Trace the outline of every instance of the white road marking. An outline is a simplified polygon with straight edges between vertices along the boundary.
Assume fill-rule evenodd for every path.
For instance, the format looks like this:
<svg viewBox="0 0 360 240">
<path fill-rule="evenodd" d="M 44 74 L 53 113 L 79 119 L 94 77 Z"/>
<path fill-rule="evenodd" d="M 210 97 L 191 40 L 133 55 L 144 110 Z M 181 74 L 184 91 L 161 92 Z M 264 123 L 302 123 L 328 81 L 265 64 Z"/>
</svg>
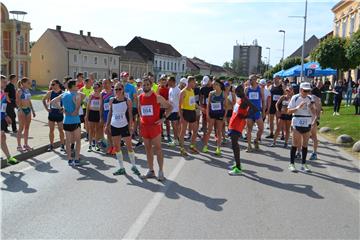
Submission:
<svg viewBox="0 0 360 240">
<path fill-rule="evenodd" d="M 163 197 L 164 197 L 164 193 L 168 190 L 171 185 L 170 181 L 169 183 L 162 187 L 159 192 L 157 192 L 149 202 L 123 237 L 122 239 L 136 239 L 155 211 L 157 207 L 160 203 Z M 182 157 L 181 159 L 175 167 L 173 171 L 171 173 L 168 178 L 169 180 L 174 181 L 175 179 L 178 175 L 185 164 L 185 161 Z"/>
</svg>

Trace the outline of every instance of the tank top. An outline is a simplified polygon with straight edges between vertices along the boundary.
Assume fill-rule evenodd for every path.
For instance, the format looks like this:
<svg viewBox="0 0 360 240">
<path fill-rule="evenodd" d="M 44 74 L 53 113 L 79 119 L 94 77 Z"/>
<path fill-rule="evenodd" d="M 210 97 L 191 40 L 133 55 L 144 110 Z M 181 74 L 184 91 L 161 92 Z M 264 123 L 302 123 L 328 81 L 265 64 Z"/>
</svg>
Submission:
<svg viewBox="0 0 360 240">
<path fill-rule="evenodd" d="M 159 95 L 165 98 L 165 100 L 168 100 L 169 98 L 169 88 L 165 86 L 166 87 L 159 87 Z"/>
<path fill-rule="evenodd" d="M 181 109 L 188 110 L 195 110 L 196 106 L 196 101 L 194 91 L 193 89 L 188 90 L 187 87 L 184 91 L 184 97 L 182 101 L 181 108 Z"/>
<path fill-rule="evenodd" d="M 92 95 L 90 97 L 90 109 L 93 111 L 100 111 L 100 96 L 96 96 Z"/>
<path fill-rule="evenodd" d="M 256 89 L 252 89 L 251 86 L 248 88 L 247 95 L 248 98 L 258 109 L 259 110 L 263 109 L 261 108 L 262 104 L 261 99 L 261 89 L 258 85 Z"/>
<path fill-rule="evenodd" d="M 82 87 L 80 91 L 85 94 L 85 98 L 84 98 L 82 107 L 85 108 L 87 107 L 87 104 L 89 100 L 89 98 L 91 94 L 94 90 L 93 87 L 89 88 L 89 89 L 85 87 Z"/>
<path fill-rule="evenodd" d="M 129 119 L 128 110 L 127 99 L 125 96 L 123 100 L 116 100 L 118 99 L 114 98 L 112 104 L 112 109 L 111 126 L 115 127 L 116 128 L 122 128 L 127 126 L 128 124 L 128 117 Z"/>
<path fill-rule="evenodd" d="M 65 92 L 62 96 L 62 101 L 65 111 L 64 124 L 79 124 L 80 122 L 80 118 L 77 114 L 77 116 L 71 116 L 70 114 L 74 112 L 76 107 L 76 105 L 74 101 L 74 97 L 78 96 L 76 92 Z"/>
<path fill-rule="evenodd" d="M 240 106 L 242 103 L 242 99 L 238 99 L 236 102 L 236 104 L 234 106 L 232 115 L 229 122 L 229 128 L 230 130 L 234 130 L 240 133 L 243 131 L 246 121 L 246 116 L 248 115 L 249 107 L 244 108 L 240 108 Z"/>
<path fill-rule="evenodd" d="M 286 111 L 286 110 L 288 107 L 290 99 L 287 99 L 287 97 L 285 97 L 282 99 L 281 106 L 281 110 L 282 112 Z M 284 113 L 284 114 L 288 115 L 289 114 Z"/>
<path fill-rule="evenodd" d="M 62 94 L 63 92 L 60 90 L 58 93 L 54 91 L 51 91 L 50 98 L 50 100 L 52 100 Z M 59 109 L 58 107 L 50 103 L 50 109 L 53 113 L 54 109 L 56 113 Z M 62 102 L 60 104 L 62 107 Z"/>
<path fill-rule="evenodd" d="M 6 111 L 7 105 L 6 94 L 5 96 L 4 92 L 1 92 L 1 96 L 0 94 L 1 98 L 1 120 L 4 120 L 6 115 Z"/>
<path fill-rule="evenodd" d="M 104 90 L 101 94 L 103 101 L 104 115 L 108 113 L 110 108 L 109 106 L 109 102 L 110 100 L 113 96 L 113 91 L 111 91 L 108 93 L 107 94 Z"/>
<path fill-rule="evenodd" d="M 224 114 L 224 105 L 223 103 L 225 99 L 222 91 L 218 97 L 216 94 L 216 92 L 212 92 L 211 94 L 210 101 L 210 112 L 216 114 Z"/>
<path fill-rule="evenodd" d="M 142 93 L 139 97 L 140 108 L 139 110 L 141 114 L 140 115 L 140 120 L 143 125 L 152 125 L 157 121 L 160 119 L 160 105 L 157 101 L 157 96 L 154 92 L 149 96 L 145 96 L 145 93 Z"/>
<path fill-rule="evenodd" d="M 271 88 L 270 92 L 271 94 L 271 98 L 272 104 L 275 104 L 284 93 L 283 90 L 282 85 L 277 86 L 273 85 Z"/>
</svg>

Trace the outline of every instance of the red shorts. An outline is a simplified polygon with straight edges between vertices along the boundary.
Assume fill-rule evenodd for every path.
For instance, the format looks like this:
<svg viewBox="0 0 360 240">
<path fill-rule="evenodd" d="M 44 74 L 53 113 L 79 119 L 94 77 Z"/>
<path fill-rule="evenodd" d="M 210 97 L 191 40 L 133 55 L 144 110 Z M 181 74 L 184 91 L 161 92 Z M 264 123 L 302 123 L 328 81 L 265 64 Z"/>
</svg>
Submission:
<svg viewBox="0 0 360 240">
<path fill-rule="evenodd" d="M 160 124 L 156 125 L 145 125 L 141 124 L 140 127 L 140 133 L 143 138 L 148 139 L 152 139 L 156 137 L 161 134 L 162 129 Z"/>
</svg>

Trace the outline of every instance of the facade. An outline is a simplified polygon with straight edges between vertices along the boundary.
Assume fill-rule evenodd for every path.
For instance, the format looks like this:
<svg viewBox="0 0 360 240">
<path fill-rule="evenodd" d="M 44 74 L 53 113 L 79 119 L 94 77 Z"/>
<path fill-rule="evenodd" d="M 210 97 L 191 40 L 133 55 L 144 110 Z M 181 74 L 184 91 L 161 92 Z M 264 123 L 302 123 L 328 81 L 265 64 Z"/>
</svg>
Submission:
<svg viewBox="0 0 360 240">
<path fill-rule="evenodd" d="M 233 51 L 233 60 L 235 63 L 239 63 L 240 67 L 240 70 L 241 74 L 247 76 L 254 73 L 259 73 L 259 68 L 261 61 L 261 53 L 262 49 L 261 46 L 258 46 L 256 41 L 255 40 L 253 45 L 238 45 L 234 46 Z"/>
<path fill-rule="evenodd" d="M 20 77 L 26 77 L 30 76 L 30 63 L 31 59 L 30 54 L 30 32 L 31 28 L 30 23 L 16 20 L 9 18 L 9 13 L 5 5 L 1 2 L 1 69 L 1 74 L 5 75 L 14 74 L 18 75 Z"/>
<path fill-rule="evenodd" d="M 137 52 L 125 49 L 125 46 L 119 46 L 115 48 L 115 52 L 119 57 L 120 66 L 119 67 L 119 72 L 123 72 L 124 71 L 129 72 L 129 75 L 134 77 L 135 78 L 140 78 L 145 74 L 143 73 L 148 73 L 149 71 L 153 71 L 153 65 L 151 61 L 146 60 L 140 55 Z"/>
<path fill-rule="evenodd" d="M 360 29 L 360 2 L 352 0 L 341 0 L 331 9 L 334 14 L 334 36 L 338 36 L 343 38 L 351 37 L 353 33 Z M 360 79 L 360 66 L 357 69 L 350 71 L 353 80 Z M 348 78 L 348 72 L 346 76 Z"/>
<path fill-rule="evenodd" d="M 175 79 L 178 80 L 185 75 L 186 69 L 186 58 L 181 55 L 176 49 L 169 44 L 151 40 L 140 37 L 134 37 L 125 47 L 125 49 L 137 52 L 141 56 L 147 61 L 152 62 L 153 67 L 152 71 L 158 80 L 162 74 L 173 75 L 177 78 Z"/>
<path fill-rule="evenodd" d="M 95 79 L 111 78 L 112 72 L 119 73 L 119 57 L 114 50 L 103 38 L 93 37 L 89 31 L 85 36 L 82 30 L 78 34 L 66 32 L 61 30 L 61 26 L 56 26 L 56 29 L 47 29 L 45 32 L 33 46 L 31 52 L 32 57 L 31 68 L 31 78 L 37 81 L 37 84 L 43 86 L 47 86 L 51 79 L 55 78 L 60 79 L 67 75 L 75 78 L 78 72 L 84 72 L 84 77 L 87 78 L 90 73 L 94 74 Z"/>
</svg>

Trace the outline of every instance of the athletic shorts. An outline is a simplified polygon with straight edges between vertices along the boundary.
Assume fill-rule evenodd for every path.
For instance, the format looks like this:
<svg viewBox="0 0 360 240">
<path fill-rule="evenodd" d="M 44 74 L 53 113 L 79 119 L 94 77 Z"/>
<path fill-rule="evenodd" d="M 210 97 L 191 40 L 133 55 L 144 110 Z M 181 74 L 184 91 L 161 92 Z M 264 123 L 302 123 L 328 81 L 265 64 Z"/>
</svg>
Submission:
<svg viewBox="0 0 360 240">
<path fill-rule="evenodd" d="M 120 128 L 118 128 L 111 126 L 111 136 L 115 137 L 116 136 L 121 136 L 122 138 L 129 137 L 130 135 L 129 127 L 127 124 L 127 126 Z"/>
<path fill-rule="evenodd" d="M 192 123 L 196 122 L 196 111 L 194 110 L 187 110 L 183 109 L 182 112 L 183 112 L 183 116 L 184 120 L 190 123 Z"/>
<path fill-rule="evenodd" d="M 143 138 L 148 139 L 152 139 L 156 137 L 161 134 L 162 131 L 161 126 L 160 124 L 154 125 L 156 124 L 150 125 L 146 125 L 140 124 L 140 134 Z"/>
<path fill-rule="evenodd" d="M 260 111 L 256 111 L 258 112 L 251 114 L 247 116 L 247 119 L 254 121 L 254 122 L 260 119 L 261 119 L 262 116 L 260 115 L 262 115 Z"/>
<path fill-rule="evenodd" d="M 1 131 L 6 131 L 7 129 L 8 124 L 7 123 L 5 119 L 2 119 L 1 122 Z"/>
<path fill-rule="evenodd" d="M 63 124 L 63 127 L 65 131 L 72 132 L 76 130 L 76 129 L 80 127 L 80 123 L 76 123 L 78 124 Z"/>
<path fill-rule="evenodd" d="M 100 122 L 100 112 L 98 111 L 89 110 L 89 114 L 88 118 L 89 122 Z"/>
<path fill-rule="evenodd" d="M 271 103 L 271 104 L 269 112 L 271 114 L 275 114 L 276 112 L 276 103 Z"/>
<path fill-rule="evenodd" d="M 132 110 L 133 117 L 136 117 L 134 116 L 138 115 L 138 109 L 133 107 Z"/>
<path fill-rule="evenodd" d="M 210 112 L 209 115 L 211 119 L 220 120 L 224 120 L 224 113 L 214 113 Z"/>
<path fill-rule="evenodd" d="M 84 123 L 85 121 L 86 112 L 86 108 L 83 108 L 83 115 L 80 115 L 80 119 L 81 123 Z"/>
<path fill-rule="evenodd" d="M 292 119 L 292 115 L 286 114 L 281 114 L 280 119 L 282 120 L 291 121 Z"/>
<path fill-rule="evenodd" d="M 230 110 L 227 110 L 226 116 L 227 118 L 231 118 L 232 117 L 233 109 L 228 109 Z"/>
<path fill-rule="evenodd" d="M 55 113 L 49 113 L 48 118 L 49 121 L 56 122 L 62 122 L 64 118 L 63 114 L 57 114 L 59 113 L 53 114 Z"/>
<path fill-rule="evenodd" d="M 169 117 L 168 116 L 167 120 L 172 121 L 178 121 L 180 119 L 179 114 L 178 112 L 175 112 L 171 113 Z"/>
<path fill-rule="evenodd" d="M 235 130 L 230 129 L 228 132 L 228 135 L 231 136 L 242 136 L 242 133 Z"/>
<path fill-rule="evenodd" d="M 311 131 L 311 126 L 307 127 L 294 127 L 296 130 L 302 134 L 304 134 Z"/>
</svg>

